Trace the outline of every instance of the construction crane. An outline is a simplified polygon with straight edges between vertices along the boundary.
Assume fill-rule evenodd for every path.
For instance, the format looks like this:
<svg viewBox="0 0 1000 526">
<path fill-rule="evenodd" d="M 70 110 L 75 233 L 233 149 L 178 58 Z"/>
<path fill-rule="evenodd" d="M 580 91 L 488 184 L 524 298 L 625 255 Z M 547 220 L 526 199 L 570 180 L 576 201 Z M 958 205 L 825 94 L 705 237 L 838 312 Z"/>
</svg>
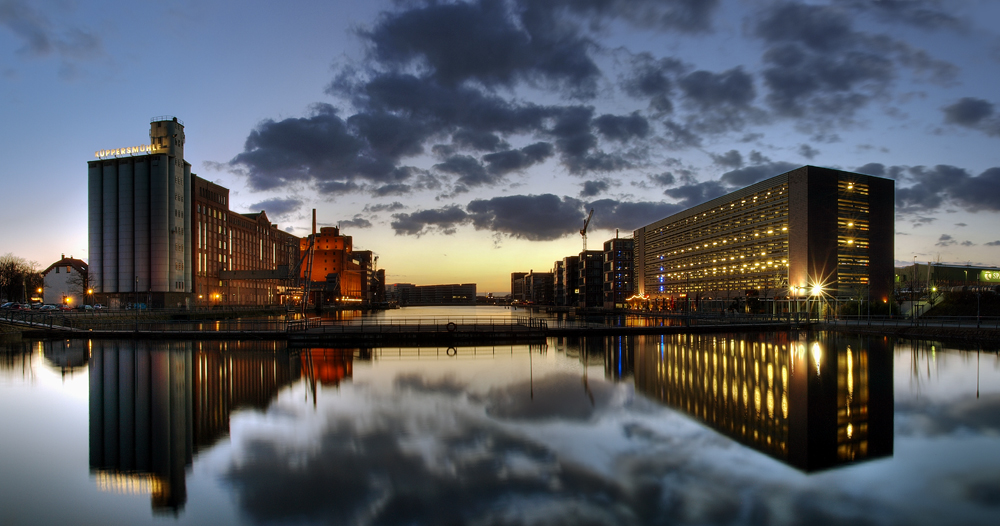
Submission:
<svg viewBox="0 0 1000 526">
<path fill-rule="evenodd" d="M 587 249 L 587 230 L 590 222 L 593 215 L 594 211 L 595 210 L 591 209 L 587 218 L 584 222 L 583 228 L 579 231 L 582 237 L 583 243 L 583 251 L 585 252 Z"/>
</svg>

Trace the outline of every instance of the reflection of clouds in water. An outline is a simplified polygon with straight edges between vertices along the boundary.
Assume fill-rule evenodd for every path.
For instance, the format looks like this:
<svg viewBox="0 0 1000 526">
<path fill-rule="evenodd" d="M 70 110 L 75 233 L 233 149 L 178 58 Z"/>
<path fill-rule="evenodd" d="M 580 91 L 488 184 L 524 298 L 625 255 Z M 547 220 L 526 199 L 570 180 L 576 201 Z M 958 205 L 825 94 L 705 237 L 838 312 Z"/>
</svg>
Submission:
<svg viewBox="0 0 1000 526">
<path fill-rule="evenodd" d="M 969 396 L 941 403 L 927 400 L 896 402 L 897 432 L 899 436 L 934 436 L 958 433 L 963 434 L 982 434 L 995 436 L 1000 435 L 1000 394 L 990 394 L 977 398 Z"/>
<path fill-rule="evenodd" d="M 808 476 L 742 446 L 672 410 L 632 395 L 631 386 L 589 378 L 589 396 L 579 375 L 558 373 L 478 394 L 451 376 L 431 381 L 416 375 L 399 375 L 388 393 L 357 385 L 342 388 L 335 396 L 321 398 L 316 410 L 292 396 L 284 396 L 263 415 L 245 415 L 239 433 L 232 433 L 236 457 L 224 475 L 236 492 L 244 513 L 254 521 L 365 524 L 802 524 L 899 524 L 943 519 L 933 514 L 922 516 L 906 506 L 913 492 L 889 497 L 883 489 L 897 473 L 851 468 Z M 976 509 L 990 510 L 1000 484 L 986 475 L 955 489 Z M 859 472 L 870 476 L 859 484 Z M 289 429 L 299 436 L 288 441 Z M 923 467 L 936 469 L 930 459 Z"/>
</svg>

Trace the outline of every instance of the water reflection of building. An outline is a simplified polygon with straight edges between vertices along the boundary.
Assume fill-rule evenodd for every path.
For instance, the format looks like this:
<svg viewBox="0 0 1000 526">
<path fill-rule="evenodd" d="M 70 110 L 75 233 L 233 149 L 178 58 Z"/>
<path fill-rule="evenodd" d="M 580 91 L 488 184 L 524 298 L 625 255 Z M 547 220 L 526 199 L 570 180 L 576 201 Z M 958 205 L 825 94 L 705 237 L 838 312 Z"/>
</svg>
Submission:
<svg viewBox="0 0 1000 526">
<path fill-rule="evenodd" d="M 90 465 L 100 488 L 112 491 L 151 494 L 153 510 L 176 511 L 186 503 L 186 470 L 199 450 L 206 448 L 228 433 L 230 413 L 242 407 L 264 408 L 281 388 L 299 378 L 297 357 L 276 351 L 274 343 L 192 342 L 137 343 L 133 342 L 93 342 L 90 359 Z"/>
<path fill-rule="evenodd" d="M 779 334 L 776 341 L 738 339 L 722 336 L 683 335 L 648 337 L 635 356 L 635 384 L 638 391 L 693 416 L 734 439 L 807 472 L 852 462 L 893 455 L 893 396 L 892 353 L 884 340 L 822 336 L 790 340 Z"/>
<path fill-rule="evenodd" d="M 629 378 L 633 375 L 634 355 L 636 340 L 635 336 L 611 336 L 607 337 L 572 338 L 566 337 L 549 339 L 557 352 L 561 352 L 569 357 L 577 359 L 586 366 L 604 365 L 605 371 L 605 378 L 612 380 L 620 380 Z"/>
</svg>

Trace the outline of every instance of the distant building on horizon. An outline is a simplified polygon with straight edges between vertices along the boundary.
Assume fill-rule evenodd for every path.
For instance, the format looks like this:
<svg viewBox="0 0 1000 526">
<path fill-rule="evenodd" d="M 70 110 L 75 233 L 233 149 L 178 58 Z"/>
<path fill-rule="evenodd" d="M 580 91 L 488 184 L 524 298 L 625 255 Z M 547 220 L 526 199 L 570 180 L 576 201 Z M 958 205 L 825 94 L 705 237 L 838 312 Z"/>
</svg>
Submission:
<svg viewBox="0 0 1000 526">
<path fill-rule="evenodd" d="M 408 283 L 397 283 L 385 285 L 387 301 L 394 302 L 401 306 L 463 305 L 476 305 L 476 284 L 456 284 L 426 285 L 420 286 Z"/>
</svg>

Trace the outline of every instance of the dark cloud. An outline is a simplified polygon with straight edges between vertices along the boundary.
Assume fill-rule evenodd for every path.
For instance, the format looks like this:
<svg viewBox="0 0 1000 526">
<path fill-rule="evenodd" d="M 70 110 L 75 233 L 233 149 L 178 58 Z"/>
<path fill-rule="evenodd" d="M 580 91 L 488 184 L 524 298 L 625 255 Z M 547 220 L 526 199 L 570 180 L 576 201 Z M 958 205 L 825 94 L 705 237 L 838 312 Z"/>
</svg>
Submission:
<svg viewBox="0 0 1000 526">
<path fill-rule="evenodd" d="M 943 108 L 946 123 L 953 124 L 982 131 L 992 136 L 1000 136 L 1000 117 L 996 117 L 994 104 L 982 99 L 965 97 L 952 104 Z"/>
<path fill-rule="evenodd" d="M 900 166 L 891 166 L 887 167 L 880 163 L 869 163 L 855 169 L 854 171 L 864 174 L 893 179 L 903 179 L 906 167 Z"/>
<path fill-rule="evenodd" d="M 993 241 L 985 243 L 983 244 L 986 246 L 1000 246 L 1000 240 L 996 240 L 998 241 Z"/>
<path fill-rule="evenodd" d="M 593 197 L 607 191 L 611 185 L 606 181 L 594 180 L 596 181 L 587 181 L 582 184 L 582 189 L 579 195 L 582 197 Z"/>
<path fill-rule="evenodd" d="M 351 219 L 345 220 L 341 220 L 338 225 L 342 228 L 356 228 L 361 229 L 366 228 L 370 228 L 374 225 L 367 219 L 363 217 L 359 214 L 357 214 Z"/>
<path fill-rule="evenodd" d="M 941 29 L 962 30 L 968 25 L 955 15 L 955 8 L 959 6 L 953 2 L 943 2 L 939 0 L 881 0 L 877 1 L 863 0 L 835 0 L 838 5 L 845 6 L 860 12 L 869 12 L 875 14 L 879 21 L 887 23 L 903 23 L 913 25 L 925 29 Z"/>
<path fill-rule="evenodd" d="M 684 149 L 692 147 L 700 147 L 702 144 L 702 139 L 700 135 L 687 126 L 671 120 L 667 120 L 663 122 L 665 130 L 664 139 L 668 147 L 675 149 Z"/>
<path fill-rule="evenodd" d="M 473 150 L 484 151 L 495 151 L 499 149 L 507 147 L 506 142 L 495 134 L 486 131 L 462 129 L 456 132 L 452 135 L 452 142 L 458 146 Z"/>
<path fill-rule="evenodd" d="M 962 227 L 964 227 L 969 226 L 965 223 L 956 223 L 955 226 Z"/>
<path fill-rule="evenodd" d="M 332 195 L 346 194 L 358 191 L 361 187 L 352 181 L 351 182 L 333 181 L 319 181 L 316 185 L 318 190 L 321 194 Z"/>
<path fill-rule="evenodd" d="M 662 202 L 627 202 L 608 199 L 593 201 L 589 206 L 595 210 L 592 222 L 593 228 L 614 229 L 622 229 L 627 232 L 667 217 L 685 209 L 685 205 Z"/>
<path fill-rule="evenodd" d="M 958 243 L 952 236 L 947 234 L 943 234 L 935 244 L 935 246 L 945 247 L 955 245 Z"/>
<path fill-rule="evenodd" d="M 403 204 L 397 201 L 391 203 L 371 204 L 365 206 L 364 209 L 365 212 L 373 213 L 386 212 L 394 212 L 406 208 Z"/>
<path fill-rule="evenodd" d="M 830 6 L 804 4 L 793 2 L 779 2 L 764 11 L 760 20 L 755 24 L 754 31 L 756 35 L 771 43 L 792 43 L 801 44 L 812 50 L 827 52 L 843 48 L 849 45 L 853 36 L 849 16 L 843 11 Z"/>
<path fill-rule="evenodd" d="M 963 246 L 969 247 L 970 246 L 975 246 L 975 243 L 971 241 L 966 240 L 966 241 L 961 242 L 960 245 Z"/>
<path fill-rule="evenodd" d="M 784 173 L 801 166 L 801 165 L 785 162 L 772 162 L 763 157 L 756 160 L 766 160 L 763 164 L 749 166 L 724 173 L 719 180 L 727 185 L 737 187 L 744 187 L 765 179 Z"/>
<path fill-rule="evenodd" d="M 483 159 L 487 166 L 487 170 L 492 174 L 501 175 L 525 169 L 535 164 L 542 162 L 553 155 L 554 149 L 551 143 L 543 142 L 538 142 L 519 149 L 503 151 L 485 155 Z"/>
<path fill-rule="evenodd" d="M 669 186 L 673 185 L 676 181 L 675 177 L 672 173 L 668 172 L 662 172 L 664 173 L 648 175 L 647 176 L 650 181 L 659 186 Z"/>
<path fill-rule="evenodd" d="M 249 210 L 262 210 L 268 213 L 269 217 L 274 217 L 283 216 L 295 211 L 302 206 L 303 201 L 293 198 L 272 198 L 249 205 Z"/>
<path fill-rule="evenodd" d="M 984 211 L 1000 211 L 1000 167 L 989 168 L 977 176 L 973 176 L 964 169 L 946 165 L 938 165 L 932 168 L 920 166 L 908 168 L 906 180 L 915 182 L 912 186 L 896 189 L 896 203 L 899 210 L 905 213 L 936 209 L 949 202 L 971 212 Z"/>
<path fill-rule="evenodd" d="M 731 168 L 733 169 L 742 167 L 743 163 L 743 156 L 736 150 L 731 150 L 723 154 L 710 154 L 714 163 L 720 166 Z"/>
<path fill-rule="evenodd" d="M 869 163 L 855 169 L 856 172 L 868 175 L 879 176 L 884 176 L 886 172 L 884 164 L 879 163 Z"/>
<path fill-rule="evenodd" d="M 646 118 L 642 116 L 637 112 L 625 116 L 619 116 L 607 114 L 597 117 L 594 121 L 598 132 L 608 139 L 622 142 L 626 142 L 634 137 L 643 138 L 647 136 L 650 130 L 649 124 Z"/>
<path fill-rule="evenodd" d="M 578 231 L 584 219 L 583 203 L 577 199 L 566 197 L 561 198 L 552 194 L 526 195 L 504 196 L 469 202 L 467 209 L 473 224 L 477 230 L 486 230 L 511 236 L 536 241 L 546 241 L 553 240 Z"/>
<path fill-rule="evenodd" d="M 679 85 L 688 100 L 695 104 L 701 111 L 717 108 L 721 106 L 734 106 L 739 107 L 749 105 L 755 97 L 755 91 L 752 77 L 743 71 L 741 67 L 737 67 L 718 74 L 707 71 L 695 71 L 679 79 Z"/>
<path fill-rule="evenodd" d="M 780 115 L 802 118 L 811 117 L 829 121 L 851 121 L 855 112 L 877 98 L 885 96 L 900 67 L 905 67 L 938 83 L 951 83 L 958 69 L 949 63 L 931 58 L 927 53 L 885 35 L 864 33 L 853 30 L 851 13 L 847 9 L 833 5 L 820 5 L 791 2 L 779 2 L 764 10 L 752 28 L 753 33 L 769 45 L 763 57 L 765 65 L 762 75 L 769 90 L 766 99 L 772 109 Z"/>
<path fill-rule="evenodd" d="M 510 13 L 506 3 L 498 0 L 482 0 L 462 3 L 419 3 L 409 9 L 384 13 L 372 30 L 359 32 L 370 44 L 372 57 L 380 63 L 395 69 L 417 67 L 429 78 L 443 85 L 456 86 L 470 80 L 489 86 L 513 86 L 522 82 L 533 84 L 545 83 L 560 87 L 579 96 L 593 96 L 601 72 L 588 53 L 595 44 L 575 31 L 571 25 L 557 23 L 549 6 L 534 8 L 529 4 L 519 13 Z"/>
<path fill-rule="evenodd" d="M 409 194 L 414 189 L 411 185 L 400 183 L 391 183 L 375 187 L 372 190 L 372 195 L 380 197 L 388 196 L 392 195 L 401 196 Z"/>
<path fill-rule="evenodd" d="M 622 86 L 626 93 L 636 98 L 648 99 L 650 109 L 659 114 L 667 114 L 673 111 L 672 95 L 674 83 L 673 79 L 686 69 L 681 61 L 671 58 L 656 59 L 650 53 L 642 53 L 630 58 L 630 69 L 621 82 Z"/>
<path fill-rule="evenodd" d="M 280 121 L 265 120 L 252 131 L 245 142 L 244 150 L 229 162 L 230 167 L 245 174 L 250 187 L 255 190 L 267 190 L 298 182 L 332 183 L 335 190 L 344 189 L 358 177 L 375 182 L 394 182 L 409 175 L 396 169 L 395 163 L 400 155 L 420 152 L 420 143 L 413 137 L 405 137 L 406 131 L 413 131 L 414 125 L 386 115 L 356 115 L 345 121 L 338 116 L 335 108 L 327 104 L 315 104 L 311 116 L 304 118 L 291 118 Z"/>
<path fill-rule="evenodd" d="M 752 76 L 743 71 L 740 66 L 718 74 L 707 71 L 695 71 L 678 79 L 678 83 L 685 96 L 685 104 L 691 111 L 686 120 L 691 128 L 702 133 L 718 134 L 741 130 L 750 122 L 763 122 L 766 117 L 764 112 L 752 106 L 756 93 Z"/>
<path fill-rule="evenodd" d="M 666 29 L 683 32 L 702 32 L 711 29 L 711 18 L 719 4 L 719 0 L 592 0 L 585 1 L 569 0 L 517 0 L 517 3 L 530 9 L 540 9 L 558 16 L 564 12 L 586 17 L 592 24 L 599 25 L 610 19 L 620 19 L 644 28 Z"/>
<path fill-rule="evenodd" d="M 470 217 L 460 206 L 452 205 L 443 208 L 419 211 L 411 214 L 399 213 L 391 215 L 394 219 L 390 224 L 396 235 L 407 235 L 420 236 L 432 230 L 438 230 L 445 234 L 452 234 L 456 232 L 457 227 L 469 222 Z"/>
<path fill-rule="evenodd" d="M 31 3 L 20 0 L 7 0 L 0 3 L 0 26 L 9 30 L 22 45 L 18 52 L 29 57 L 43 57 L 55 54 L 64 59 L 71 60 L 80 60 L 94 58 L 103 53 L 103 45 L 100 37 L 79 27 L 61 29 Z M 64 64 L 64 68 L 72 68 L 72 64 Z"/>
<path fill-rule="evenodd" d="M 679 205 L 684 209 L 692 207 L 725 194 L 729 192 L 728 187 L 718 181 L 705 181 L 707 182 L 693 183 L 671 189 L 665 190 L 664 194 L 680 201 Z"/>
<path fill-rule="evenodd" d="M 821 152 L 807 144 L 802 144 L 798 149 L 798 154 L 810 160 L 811 160 Z"/>
<path fill-rule="evenodd" d="M 489 186 L 496 184 L 500 180 L 487 172 L 486 168 L 475 158 L 468 156 L 452 156 L 443 162 L 434 166 L 434 168 L 442 172 L 458 175 L 457 183 L 468 187 Z"/>
</svg>

